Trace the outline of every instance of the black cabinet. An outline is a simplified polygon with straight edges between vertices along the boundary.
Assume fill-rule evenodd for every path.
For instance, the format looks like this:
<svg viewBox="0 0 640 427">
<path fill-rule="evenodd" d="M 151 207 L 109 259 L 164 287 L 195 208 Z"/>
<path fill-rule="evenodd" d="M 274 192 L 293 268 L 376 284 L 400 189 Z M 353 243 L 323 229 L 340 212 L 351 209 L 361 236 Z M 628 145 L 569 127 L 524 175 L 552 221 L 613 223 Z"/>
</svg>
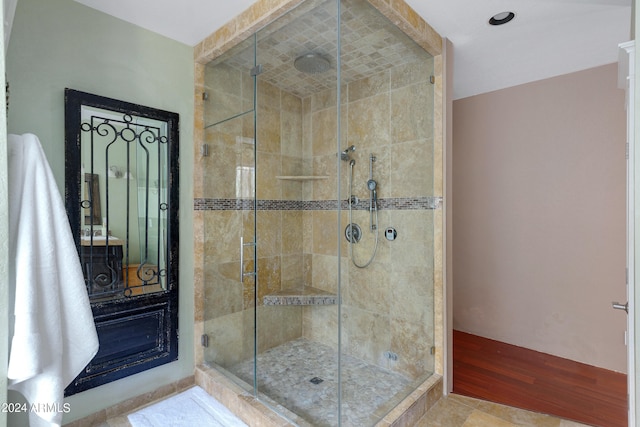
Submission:
<svg viewBox="0 0 640 427">
<path fill-rule="evenodd" d="M 123 271 L 123 241 L 116 239 L 110 240 L 108 246 L 103 239 L 95 239 L 83 238 L 80 247 L 80 254 L 82 267 L 89 296 L 92 300 L 107 296 L 111 296 L 123 292 L 124 288 Z"/>
</svg>

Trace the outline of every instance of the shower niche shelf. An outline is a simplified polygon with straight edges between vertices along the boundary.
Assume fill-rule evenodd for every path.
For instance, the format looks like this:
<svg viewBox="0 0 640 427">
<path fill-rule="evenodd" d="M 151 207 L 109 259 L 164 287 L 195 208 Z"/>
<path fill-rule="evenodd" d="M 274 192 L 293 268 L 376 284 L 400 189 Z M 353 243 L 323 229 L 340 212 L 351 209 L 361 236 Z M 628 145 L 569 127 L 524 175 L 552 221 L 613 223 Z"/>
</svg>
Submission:
<svg viewBox="0 0 640 427">
<path fill-rule="evenodd" d="M 284 305 L 295 305 L 299 306 L 306 305 L 335 305 L 338 301 L 338 296 L 335 294 L 309 286 L 300 286 L 279 291 L 263 296 L 263 303 L 265 306 Z"/>
<path fill-rule="evenodd" d="M 276 176 L 276 178 L 280 180 L 297 181 L 305 181 L 320 180 L 327 179 L 330 177 L 328 176 L 310 176 L 302 175 L 300 176 Z"/>
</svg>

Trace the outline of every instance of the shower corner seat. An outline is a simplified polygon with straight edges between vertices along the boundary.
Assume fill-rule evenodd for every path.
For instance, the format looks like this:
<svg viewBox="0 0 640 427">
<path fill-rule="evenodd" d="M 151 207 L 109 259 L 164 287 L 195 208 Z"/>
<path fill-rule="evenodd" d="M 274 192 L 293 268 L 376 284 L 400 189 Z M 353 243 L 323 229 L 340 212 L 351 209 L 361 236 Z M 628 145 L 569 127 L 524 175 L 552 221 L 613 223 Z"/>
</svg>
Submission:
<svg viewBox="0 0 640 427">
<path fill-rule="evenodd" d="M 334 305 L 338 303 L 338 295 L 312 287 L 303 285 L 297 287 L 285 289 L 263 296 L 263 303 L 265 306 L 282 305 L 294 305 L 298 306 L 305 305 Z"/>
</svg>

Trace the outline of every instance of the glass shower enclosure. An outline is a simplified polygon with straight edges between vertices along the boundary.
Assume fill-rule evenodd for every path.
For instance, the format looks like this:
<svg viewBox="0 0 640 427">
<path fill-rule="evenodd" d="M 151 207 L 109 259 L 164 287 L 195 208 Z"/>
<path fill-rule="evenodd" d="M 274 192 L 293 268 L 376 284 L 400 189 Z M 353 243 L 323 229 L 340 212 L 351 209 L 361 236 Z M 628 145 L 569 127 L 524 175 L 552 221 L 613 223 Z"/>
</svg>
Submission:
<svg viewBox="0 0 640 427">
<path fill-rule="evenodd" d="M 203 197 L 196 207 L 203 223 L 203 296 L 204 362 L 218 369 L 296 425 L 363 426 L 376 424 L 383 416 L 434 372 L 434 319 L 433 296 L 434 272 L 434 213 L 438 200 L 433 197 L 433 58 L 365 0 L 307 0 L 205 66 L 204 145 L 201 158 Z"/>
</svg>

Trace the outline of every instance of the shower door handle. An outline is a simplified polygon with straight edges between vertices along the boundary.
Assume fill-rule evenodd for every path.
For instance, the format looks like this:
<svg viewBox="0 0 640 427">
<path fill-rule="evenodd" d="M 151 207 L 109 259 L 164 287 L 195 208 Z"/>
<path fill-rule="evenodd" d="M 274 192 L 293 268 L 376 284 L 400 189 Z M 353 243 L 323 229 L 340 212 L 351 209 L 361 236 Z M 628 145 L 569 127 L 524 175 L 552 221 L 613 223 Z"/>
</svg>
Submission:
<svg viewBox="0 0 640 427">
<path fill-rule="evenodd" d="M 241 283 L 243 283 L 244 277 L 244 269 L 243 271 L 244 263 L 244 243 L 242 235 L 240 238 L 240 279 Z"/>
<path fill-rule="evenodd" d="M 624 304 L 622 304 L 618 302 L 612 302 L 612 308 L 616 309 L 623 310 L 628 314 L 628 302 Z"/>
<path fill-rule="evenodd" d="M 244 270 L 244 247 L 247 246 L 255 246 L 255 242 L 244 243 L 244 241 L 243 237 L 240 237 L 240 280 L 242 284 L 244 281 L 244 277 L 247 276 L 254 276 L 256 275 L 255 266 L 255 262 L 254 265 L 254 271 L 245 273 Z"/>
</svg>

